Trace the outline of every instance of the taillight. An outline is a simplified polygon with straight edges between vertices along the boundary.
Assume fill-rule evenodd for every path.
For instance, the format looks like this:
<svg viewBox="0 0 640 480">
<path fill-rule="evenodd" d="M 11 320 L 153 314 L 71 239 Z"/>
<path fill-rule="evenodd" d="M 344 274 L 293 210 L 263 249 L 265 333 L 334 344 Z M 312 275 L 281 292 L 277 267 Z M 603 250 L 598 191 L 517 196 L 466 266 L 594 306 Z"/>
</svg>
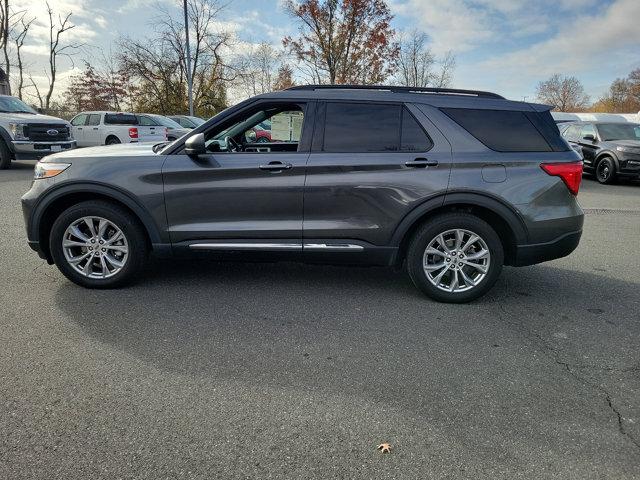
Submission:
<svg viewBox="0 0 640 480">
<path fill-rule="evenodd" d="M 129 128 L 129 137 L 133 139 L 137 139 L 138 137 L 138 130 L 136 127 L 133 127 Z"/>
<path fill-rule="evenodd" d="M 580 185 L 582 178 L 583 168 L 583 164 L 580 160 L 579 162 L 559 163 L 544 163 L 539 166 L 548 174 L 552 176 L 557 176 L 561 178 L 569 190 L 573 195 L 577 195 L 579 190 Z"/>
</svg>

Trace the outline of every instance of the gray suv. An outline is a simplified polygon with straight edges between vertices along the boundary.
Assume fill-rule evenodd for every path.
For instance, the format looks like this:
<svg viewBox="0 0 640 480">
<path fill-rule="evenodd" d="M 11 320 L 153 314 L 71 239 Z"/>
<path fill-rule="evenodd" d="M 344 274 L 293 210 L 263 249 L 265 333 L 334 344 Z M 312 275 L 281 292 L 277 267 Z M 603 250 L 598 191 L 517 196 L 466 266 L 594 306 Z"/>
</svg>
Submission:
<svg viewBox="0 0 640 480">
<path fill-rule="evenodd" d="M 43 258 L 55 265 L 73 282 L 89 288 L 116 287 L 135 279 L 150 251 L 157 256 L 213 256 L 228 259 L 282 259 L 315 262 L 405 266 L 415 285 L 434 300 L 465 303 L 489 291 L 505 265 L 529 265 L 569 255 L 579 243 L 584 215 L 576 200 L 583 167 L 579 157 L 560 136 L 547 106 L 506 100 L 497 94 L 479 91 L 394 87 L 306 86 L 254 97 L 220 113 L 179 140 L 155 145 L 121 145 L 64 152 L 46 157 L 36 166 L 33 186 L 22 198 L 29 244 Z M 257 141 L 254 126 L 269 124 L 269 142 Z"/>
</svg>

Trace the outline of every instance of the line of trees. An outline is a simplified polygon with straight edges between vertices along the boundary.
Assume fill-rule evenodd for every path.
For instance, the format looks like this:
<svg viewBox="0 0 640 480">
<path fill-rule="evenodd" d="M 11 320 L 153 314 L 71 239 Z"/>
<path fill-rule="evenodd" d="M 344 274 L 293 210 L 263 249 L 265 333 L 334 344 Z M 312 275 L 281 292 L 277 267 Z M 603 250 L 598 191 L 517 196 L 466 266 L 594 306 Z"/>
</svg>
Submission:
<svg viewBox="0 0 640 480">
<path fill-rule="evenodd" d="M 605 94 L 596 101 L 592 103 L 579 79 L 573 76 L 563 76 L 559 74 L 554 74 L 548 79 L 539 83 L 537 87 L 537 99 L 543 103 L 554 105 L 557 111 L 566 112 L 580 112 L 584 111 L 614 113 L 635 113 L 640 111 L 640 69 L 634 69 L 627 77 L 614 80 Z"/>
<path fill-rule="evenodd" d="M 187 0 L 190 30 L 194 107 L 198 115 L 210 116 L 227 106 L 230 94 L 235 98 L 288 88 L 298 82 L 325 84 L 378 84 L 388 82 L 417 87 L 450 86 L 456 58 L 450 53 L 439 58 L 431 51 L 427 35 L 415 31 L 399 35 L 391 26 L 393 16 L 385 0 L 288 0 L 283 3 L 286 12 L 298 26 L 298 35 L 284 37 L 280 45 L 242 43 L 233 33 L 222 29 L 221 13 L 228 3 L 221 0 Z M 16 95 L 46 110 L 128 109 L 169 114 L 187 112 L 187 81 L 184 22 L 179 10 L 160 7 L 159 14 L 150 20 L 153 34 L 143 39 L 123 35 L 115 44 L 116 53 L 98 51 L 93 47 L 72 41 L 72 12 L 57 13 L 47 4 L 49 34 L 48 49 L 48 64 L 42 73 L 24 61 L 23 48 L 36 21 L 28 12 L 13 8 L 12 0 L 0 0 L 0 47 L 4 71 L 12 78 Z M 65 91 L 58 93 L 59 61 L 62 57 L 85 66 L 82 71 L 71 78 Z M 33 77 L 43 73 L 47 80 L 45 87 Z"/>
</svg>

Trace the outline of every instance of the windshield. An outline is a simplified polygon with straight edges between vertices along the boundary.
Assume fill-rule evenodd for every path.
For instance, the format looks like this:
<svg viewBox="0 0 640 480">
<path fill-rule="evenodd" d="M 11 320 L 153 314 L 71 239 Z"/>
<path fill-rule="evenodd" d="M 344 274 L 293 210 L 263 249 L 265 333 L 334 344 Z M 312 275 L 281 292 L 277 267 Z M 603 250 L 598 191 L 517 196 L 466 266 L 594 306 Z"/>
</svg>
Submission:
<svg viewBox="0 0 640 480">
<path fill-rule="evenodd" d="M 175 129 L 181 129 L 183 128 L 180 124 L 169 118 L 161 115 L 150 115 L 153 119 L 161 125 L 164 126 Z"/>
<path fill-rule="evenodd" d="M 0 111 L 6 113 L 23 113 L 38 114 L 35 110 L 17 98 L 9 96 L 0 96 Z"/>
<path fill-rule="evenodd" d="M 636 124 L 614 123 L 610 124 L 599 124 L 597 128 L 603 141 L 618 140 L 640 140 L 640 125 Z"/>
</svg>

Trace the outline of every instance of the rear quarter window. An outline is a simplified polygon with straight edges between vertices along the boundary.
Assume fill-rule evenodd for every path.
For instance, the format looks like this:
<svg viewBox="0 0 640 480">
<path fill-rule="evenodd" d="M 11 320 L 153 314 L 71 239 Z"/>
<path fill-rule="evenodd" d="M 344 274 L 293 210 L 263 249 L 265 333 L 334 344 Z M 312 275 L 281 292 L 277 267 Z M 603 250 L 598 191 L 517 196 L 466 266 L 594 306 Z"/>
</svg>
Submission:
<svg viewBox="0 0 640 480">
<path fill-rule="evenodd" d="M 552 128 L 544 124 L 545 119 L 534 119 L 533 123 L 528 117 L 538 115 L 535 112 L 496 110 L 466 109 L 446 108 L 441 110 L 477 139 L 490 149 L 501 152 L 549 152 L 554 150 L 540 130 L 547 130 L 546 134 L 557 137 L 559 150 L 567 150 L 565 143 L 560 137 L 557 127 Z M 534 123 L 538 123 L 538 129 Z"/>
<path fill-rule="evenodd" d="M 104 120 L 104 124 L 115 125 L 137 125 L 137 116 L 130 114 L 121 114 L 105 114 Z"/>
</svg>

